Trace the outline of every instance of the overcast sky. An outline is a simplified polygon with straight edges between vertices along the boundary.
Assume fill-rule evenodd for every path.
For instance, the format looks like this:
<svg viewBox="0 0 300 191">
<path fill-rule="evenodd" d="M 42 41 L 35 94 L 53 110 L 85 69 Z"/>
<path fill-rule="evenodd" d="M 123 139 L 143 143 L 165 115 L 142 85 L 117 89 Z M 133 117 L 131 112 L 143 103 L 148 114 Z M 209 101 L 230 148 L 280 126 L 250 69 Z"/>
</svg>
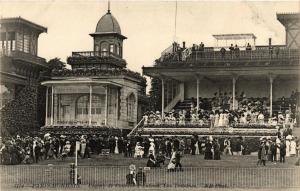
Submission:
<svg viewBox="0 0 300 191">
<path fill-rule="evenodd" d="M 188 46 L 194 43 L 198 44 L 202 41 L 207 46 L 214 46 L 215 44 L 212 34 L 243 33 L 254 33 L 257 37 L 257 44 L 267 45 L 269 36 L 274 44 L 285 44 L 285 32 L 284 28 L 276 18 L 276 12 L 299 12 L 299 1 L 281 2 L 221 1 L 217 2 L 201 1 L 178 1 L 177 6 L 177 37 L 179 42 L 186 41 Z M 24 18 L 48 28 L 48 33 L 42 34 L 39 39 L 39 56 L 44 57 L 48 60 L 55 57 L 60 57 L 64 62 L 69 55 L 70 56 L 72 51 L 88 51 L 93 49 L 93 41 L 89 34 L 94 32 L 98 21 L 107 11 L 107 1 L 74 1 L 59 0 L 45 1 L 6 1 L 0 0 L 0 15 L 3 17 L 15 17 L 20 16 Z M 111 11 L 121 26 L 122 34 L 128 37 L 124 44 L 124 58 L 127 60 L 129 69 L 140 72 L 142 66 L 151 66 L 154 60 L 159 57 L 161 52 L 171 44 L 174 38 L 175 5 L 175 1 L 111 1 Z"/>
</svg>

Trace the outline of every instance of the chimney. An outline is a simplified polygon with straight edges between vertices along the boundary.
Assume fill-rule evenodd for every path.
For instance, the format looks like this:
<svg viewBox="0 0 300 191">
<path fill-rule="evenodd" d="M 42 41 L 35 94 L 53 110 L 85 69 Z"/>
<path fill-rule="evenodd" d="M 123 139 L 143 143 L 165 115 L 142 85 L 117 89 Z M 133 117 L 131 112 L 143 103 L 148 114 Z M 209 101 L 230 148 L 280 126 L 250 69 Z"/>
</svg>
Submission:
<svg viewBox="0 0 300 191">
<path fill-rule="evenodd" d="M 185 41 L 183 41 L 183 49 L 187 48 L 185 46 Z"/>
<path fill-rule="evenodd" d="M 269 38 L 269 46 L 273 45 L 272 44 L 272 38 Z"/>
</svg>

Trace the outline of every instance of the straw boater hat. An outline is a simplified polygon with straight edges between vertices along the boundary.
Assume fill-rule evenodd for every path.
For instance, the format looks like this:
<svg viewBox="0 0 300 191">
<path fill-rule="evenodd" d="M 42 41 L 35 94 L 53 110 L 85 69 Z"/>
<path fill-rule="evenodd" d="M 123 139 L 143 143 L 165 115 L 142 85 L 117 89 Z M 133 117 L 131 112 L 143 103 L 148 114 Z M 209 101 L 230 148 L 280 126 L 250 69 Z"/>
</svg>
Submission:
<svg viewBox="0 0 300 191">
<path fill-rule="evenodd" d="M 66 136 L 65 135 L 61 135 L 60 138 L 66 138 Z"/>
<path fill-rule="evenodd" d="M 70 141 L 66 141 L 66 144 L 70 144 Z"/>
<path fill-rule="evenodd" d="M 287 141 L 288 140 L 291 140 L 293 138 L 291 137 L 293 136 L 290 135 L 286 136 Z"/>
</svg>

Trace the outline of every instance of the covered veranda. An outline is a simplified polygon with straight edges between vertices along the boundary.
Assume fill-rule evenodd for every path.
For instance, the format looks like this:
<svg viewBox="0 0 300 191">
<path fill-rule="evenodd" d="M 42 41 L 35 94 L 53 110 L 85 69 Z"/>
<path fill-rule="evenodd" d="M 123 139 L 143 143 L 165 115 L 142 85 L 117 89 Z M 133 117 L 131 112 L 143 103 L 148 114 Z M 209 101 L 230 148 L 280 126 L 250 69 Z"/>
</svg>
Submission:
<svg viewBox="0 0 300 191">
<path fill-rule="evenodd" d="M 299 89 L 299 67 L 296 66 L 287 68 L 283 67 L 275 66 L 271 68 L 267 66 L 257 67 L 245 67 L 233 68 L 213 68 L 215 67 L 197 68 L 155 67 L 144 67 L 143 70 L 144 74 L 153 77 L 161 78 L 162 84 L 162 109 L 162 113 L 167 112 L 175 106 L 177 102 L 187 98 L 196 97 L 197 103 L 197 111 L 199 111 L 199 98 L 202 97 L 212 96 L 216 92 L 230 92 L 230 96 L 235 101 L 237 97 L 236 93 L 243 91 L 250 97 L 267 97 L 270 104 L 268 108 L 271 117 L 273 113 L 273 106 L 272 104 L 274 100 L 283 96 L 288 97 L 293 90 Z M 166 88 L 166 82 L 171 79 L 179 82 L 178 94 L 174 96 L 172 101 L 165 103 L 166 90 L 168 86 Z M 237 110 L 237 103 L 233 101 L 233 108 Z"/>
<path fill-rule="evenodd" d="M 42 82 L 42 85 L 47 86 L 46 97 L 46 109 L 45 126 L 87 126 L 91 127 L 96 126 L 107 126 L 116 127 L 118 126 L 119 104 L 119 98 L 120 92 L 119 92 L 121 85 L 117 83 L 109 81 L 86 79 L 79 80 L 53 80 Z"/>
</svg>

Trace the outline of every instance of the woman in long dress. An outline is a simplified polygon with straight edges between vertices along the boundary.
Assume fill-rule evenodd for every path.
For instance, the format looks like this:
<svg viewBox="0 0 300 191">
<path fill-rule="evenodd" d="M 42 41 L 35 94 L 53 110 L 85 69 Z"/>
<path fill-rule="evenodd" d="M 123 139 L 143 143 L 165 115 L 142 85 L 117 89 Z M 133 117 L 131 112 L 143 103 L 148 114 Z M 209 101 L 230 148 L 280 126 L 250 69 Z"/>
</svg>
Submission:
<svg viewBox="0 0 300 191">
<path fill-rule="evenodd" d="M 152 153 L 155 157 L 155 145 L 153 141 L 150 142 L 149 153 Z"/>
<path fill-rule="evenodd" d="M 224 114 L 222 113 L 220 113 L 219 117 L 219 121 L 218 125 L 219 127 L 223 126 L 224 118 Z"/>
<path fill-rule="evenodd" d="M 220 118 L 218 111 L 216 111 L 216 113 L 214 117 L 214 127 L 218 127 L 219 125 L 219 116 Z"/>
<path fill-rule="evenodd" d="M 147 162 L 147 167 L 156 167 L 156 160 L 153 154 L 153 151 L 151 150 L 149 150 L 149 158 Z"/>
<path fill-rule="evenodd" d="M 118 141 L 118 137 L 115 137 L 115 147 L 114 152 L 115 154 L 119 154 L 119 151 L 118 146 L 119 148 Z"/>
<path fill-rule="evenodd" d="M 286 157 L 290 157 L 290 144 L 291 146 L 290 140 L 287 139 L 286 142 Z"/>
<path fill-rule="evenodd" d="M 173 152 L 173 153 L 169 162 L 168 167 L 167 165 L 167 170 L 174 171 L 175 169 L 175 165 L 176 161 L 175 156 L 176 152 Z"/>
<path fill-rule="evenodd" d="M 200 153 L 199 148 L 199 144 L 198 139 L 195 144 L 195 155 L 199 155 Z"/>
<path fill-rule="evenodd" d="M 205 148 L 204 159 L 207 160 L 212 160 L 213 158 L 212 148 L 212 144 L 211 140 L 207 140 L 206 145 L 205 143 Z"/>
<path fill-rule="evenodd" d="M 297 147 L 296 143 L 294 139 L 292 139 L 290 143 L 290 156 L 295 156 L 296 154 L 296 147 Z"/>
</svg>

